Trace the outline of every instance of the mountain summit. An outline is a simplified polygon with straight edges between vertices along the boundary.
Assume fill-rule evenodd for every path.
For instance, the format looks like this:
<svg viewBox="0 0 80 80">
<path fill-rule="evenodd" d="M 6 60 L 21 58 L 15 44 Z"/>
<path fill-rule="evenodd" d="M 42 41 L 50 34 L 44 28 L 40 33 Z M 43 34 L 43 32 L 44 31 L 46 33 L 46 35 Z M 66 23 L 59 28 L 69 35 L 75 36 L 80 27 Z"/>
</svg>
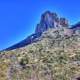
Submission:
<svg viewBox="0 0 80 80">
<path fill-rule="evenodd" d="M 50 11 L 46 11 L 46 12 L 42 14 L 40 23 L 38 24 L 35 32 L 37 32 L 35 33 L 41 32 L 41 33 L 49 29 L 50 28 L 55 28 L 60 26 L 58 25 L 64 26 L 68 26 L 68 21 L 64 18 L 59 18 L 57 14 L 55 13 L 51 13 Z"/>
</svg>

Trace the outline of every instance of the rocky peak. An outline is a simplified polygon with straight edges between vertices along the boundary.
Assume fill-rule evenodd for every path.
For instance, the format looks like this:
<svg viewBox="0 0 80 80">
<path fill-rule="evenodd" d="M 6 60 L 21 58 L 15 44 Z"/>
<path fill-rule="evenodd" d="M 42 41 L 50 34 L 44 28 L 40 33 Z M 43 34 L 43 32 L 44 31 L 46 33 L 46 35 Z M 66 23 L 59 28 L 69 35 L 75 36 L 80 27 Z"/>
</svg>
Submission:
<svg viewBox="0 0 80 80">
<path fill-rule="evenodd" d="M 40 22 L 37 26 L 35 32 L 36 33 L 40 32 L 41 33 L 45 31 L 50 28 L 55 28 L 60 26 L 65 27 L 65 26 L 68 27 L 68 20 L 67 20 L 64 18 L 59 18 L 57 14 L 55 13 L 49 12 L 51 11 L 46 11 L 46 12 L 42 14 Z"/>
<path fill-rule="evenodd" d="M 59 21 L 59 19 L 56 13 L 53 13 L 49 11 L 46 11 L 46 12 L 42 14 L 40 22 L 37 26 L 35 33 L 36 31 L 36 33 L 41 32 L 41 33 L 45 31 L 50 28 L 54 28 L 55 26 L 54 27 L 55 23 L 58 23 Z"/>
</svg>

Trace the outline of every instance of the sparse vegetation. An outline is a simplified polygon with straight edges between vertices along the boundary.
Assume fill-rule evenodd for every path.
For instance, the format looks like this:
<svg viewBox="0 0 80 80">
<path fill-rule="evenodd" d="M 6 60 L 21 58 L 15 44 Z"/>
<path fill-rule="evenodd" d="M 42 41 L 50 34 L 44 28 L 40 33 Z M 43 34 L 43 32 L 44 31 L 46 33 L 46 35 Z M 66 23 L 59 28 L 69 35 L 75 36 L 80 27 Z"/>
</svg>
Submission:
<svg viewBox="0 0 80 80">
<path fill-rule="evenodd" d="M 26 47 L 21 48 L 18 50 L 9 51 L 3 52 L 0 54 L 0 56 L 3 56 L 0 59 L 0 80 L 27 80 L 25 79 L 30 80 L 71 80 L 75 78 L 75 76 L 80 75 L 80 49 L 76 48 L 74 47 L 75 45 L 73 44 L 76 44 L 76 46 L 77 47 L 77 46 L 79 43 L 80 42 L 75 42 L 75 39 L 73 40 L 73 36 L 68 38 L 69 39 L 65 38 L 63 40 L 59 40 L 57 39 L 63 38 L 61 37 L 63 36 L 55 38 L 58 40 L 58 41 L 55 41 L 55 44 L 53 42 L 54 38 L 51 38 L 47 37 L 47 33 L 49 37 L 50 35 L 51 37 L 51 32 L 49 35 L 49 32 L 46 32 L 46 34 L 44 38 L 41 39 L 43 40 L 36 42 L 38 43 L 34 43 Z M 56 44 L 58 42 L 59 42 L 60 46 Z M 61 45 L 63 46 L 64 44 L 64 47 L 61 47 Z M 75 38 L 75 35 L 74 37 Z"/>
</svg>

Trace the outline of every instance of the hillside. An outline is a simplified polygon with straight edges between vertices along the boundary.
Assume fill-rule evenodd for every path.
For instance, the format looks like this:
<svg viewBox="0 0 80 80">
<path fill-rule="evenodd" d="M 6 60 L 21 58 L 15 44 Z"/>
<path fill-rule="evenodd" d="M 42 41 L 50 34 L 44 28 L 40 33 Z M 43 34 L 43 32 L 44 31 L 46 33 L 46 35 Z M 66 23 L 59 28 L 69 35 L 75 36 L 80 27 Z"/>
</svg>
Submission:
<svg viewBox="0 0 80 80">
<path fill-rule="evenodd" d="M 38 23 L 35 33 L 37 34 L 41 33 L 42 34 L 33 40 L 33 42 L 28 45 L 27 45 L 17 48 L 10 50 L 9 49 L 4 51 L 0 53 L 0 80 L 80 80 L 80 34 L 79 23 L 78 23 L 72 27 L 74 28 L 69 28 L 69 26 L 68 21 L 64 18 L 58 18 L 57 15 L 50 12 L 46 12 L 42 15 L 41 20 L 39 25 Z M 52 16 L 55 15 L 55 17 Z"/>
</svg>

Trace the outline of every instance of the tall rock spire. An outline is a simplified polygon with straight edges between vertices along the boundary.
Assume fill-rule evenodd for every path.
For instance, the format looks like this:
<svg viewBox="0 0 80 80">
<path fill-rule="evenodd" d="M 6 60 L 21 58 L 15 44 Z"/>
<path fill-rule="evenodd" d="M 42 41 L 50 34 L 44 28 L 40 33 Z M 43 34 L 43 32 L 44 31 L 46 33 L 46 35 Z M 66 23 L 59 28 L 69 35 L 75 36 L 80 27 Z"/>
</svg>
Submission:
<svg viewBox="0 0 80 80">
<path fill-rule="evenodd" d="M 50 28 L 54 28 L 57 27 L 62 26 L 66 27 L 64 26 L 68 27 L 68 20 L 67 20 L 64 18 L 59 18 L 57 14 L 55 13 L 49 12 L 51 11 L 46 11 L 46 12 L 42 14 L 41 19 L 39 25 L 38 23 L 35 31 L 35 33 L 41 32 L 39 33 L 41 33 L 45 31 Z"/>
<path fill-rule="evenodd" d="M 42 14 L 40 23 L 38 24 L 35 32 L 38 33 L 39 32 L 43 32 L 47 30 L 49 28 L 54 28 L 55 26 L 54 27 L 55 23 L 55 22 L 59 22 L 59 19 L 56 13 L 51 13 L 50 11 L 46 11 L 46 12 Z"/>
</svg>

